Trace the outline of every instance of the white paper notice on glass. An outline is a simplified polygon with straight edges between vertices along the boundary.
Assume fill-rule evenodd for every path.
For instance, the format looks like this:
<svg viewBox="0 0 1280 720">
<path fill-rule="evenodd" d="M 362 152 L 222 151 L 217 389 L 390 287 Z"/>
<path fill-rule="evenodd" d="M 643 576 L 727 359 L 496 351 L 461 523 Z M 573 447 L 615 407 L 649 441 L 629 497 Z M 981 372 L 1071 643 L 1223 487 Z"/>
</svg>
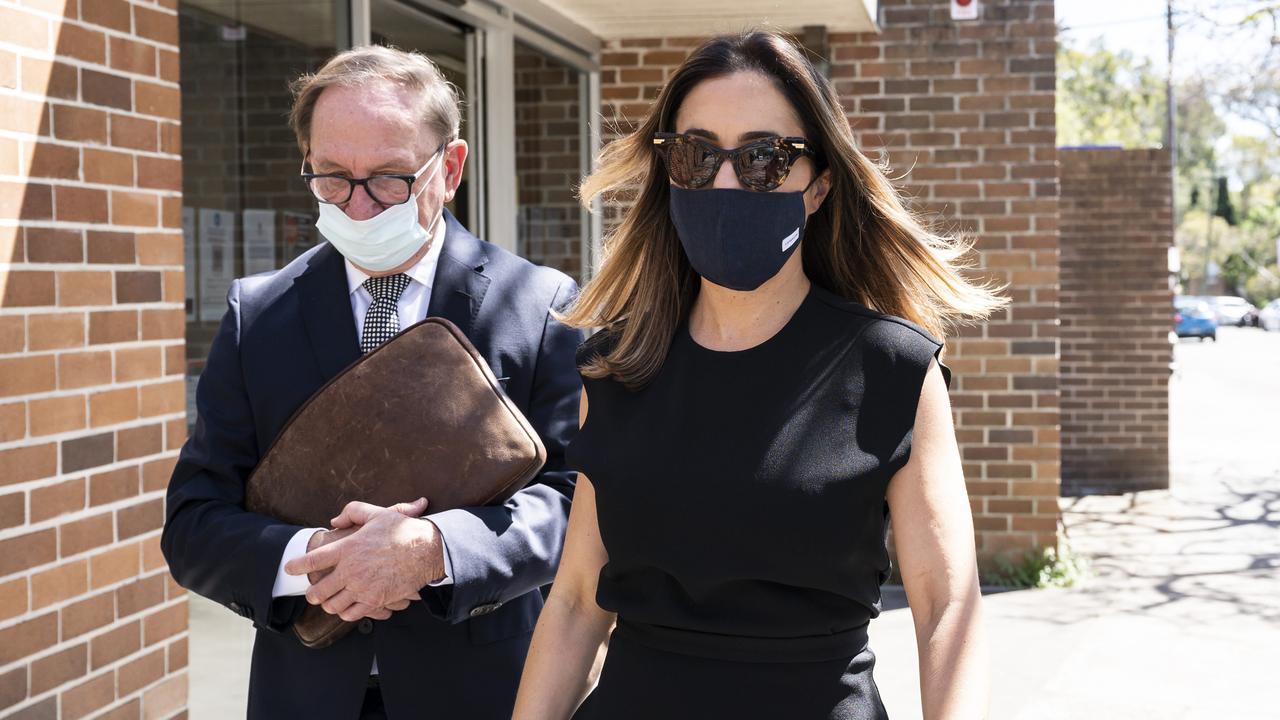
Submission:
<svg viewBox="0 0 1280 720">
<path fill-rule="evenodd" d="M 315 244 L 315 237 L 314 218 L 312 214 L 287 211 L 283 211 L 283 257 L 286 262 L 291 261 L 299 256 Z"/>
<path fill-rule="evenodd" d="M 276 258 L 276 211 L 268 209 L 245 209 L 243 213 L 244 239 L 243 249 L 244 271 L 245 276 L 277 269 Z"/>
<path fill-rule="evenodd" d="M 196 318 L 196 280 L 197 276 L 196 253 L 196 209 L 188 206 L 183 206 L 183 220 L 185 299 L 186 320 L 193 322 Z"/>
<path fill-rule="evenodd" d="M 196 401 L 198 384 L 201 372 L 199 368 L 195 369 L 188 368 L 185 378 L 186 402 L 188 425 L 191 429 L 194 425 L 197 414 Z"/>
<path fill-rule="evenodd" d="M 234 240 L 235 236 L 235 212 L 210 209 L 200 209 L 199 214 L 199 321 L 215 321 L 220 319 L 226 311 L 226 295 L 235 276 Z"/>
</svg>

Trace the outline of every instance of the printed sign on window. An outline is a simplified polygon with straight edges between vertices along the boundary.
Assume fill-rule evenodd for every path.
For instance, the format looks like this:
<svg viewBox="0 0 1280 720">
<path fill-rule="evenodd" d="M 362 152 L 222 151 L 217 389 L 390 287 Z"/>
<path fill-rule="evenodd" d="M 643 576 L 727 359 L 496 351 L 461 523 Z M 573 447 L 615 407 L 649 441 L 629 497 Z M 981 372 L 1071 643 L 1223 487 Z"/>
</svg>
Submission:
<svg viewBox="0 0 1280 720">
<path fill-rule="evenodd" d="M 212 209 L 199 209 L 199 320 L 204 321 L 215 321 L 220 319 L 226 310 L 226 295 L 235 276 L 234 248 L 235 230 L 235 212 Z"/>
<path fill-rule="evenodd" d="M 276 211 L 268 209 L 247 209 L 243 211 L 244 233 L 243 255 L 244 261 L 244 275 L 251 275 L 276 269 L 276 230 L 275 223 Z"/>
</svg>

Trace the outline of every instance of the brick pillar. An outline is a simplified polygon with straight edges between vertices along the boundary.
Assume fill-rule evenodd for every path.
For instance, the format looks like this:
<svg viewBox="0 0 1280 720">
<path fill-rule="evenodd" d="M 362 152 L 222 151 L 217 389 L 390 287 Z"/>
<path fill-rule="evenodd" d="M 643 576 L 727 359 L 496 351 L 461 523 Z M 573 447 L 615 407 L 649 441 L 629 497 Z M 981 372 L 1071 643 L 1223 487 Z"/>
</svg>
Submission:
<svg viewBox="0 0 1280 720">
<path fill-rule="evenodd" d="M 107 711 L 112 717 L 170 717 L 186 708 L 186 593 L 169 579 L 159 548 L 165 485 L 184 434 L 183 336 L 184 332 L 176 2 L 58 1 L 0 6 L 0 165 L 0 716 L 76 718 Z"/>
<path fill-rule="evenodd" d="M 1060 466 L 1058 307 L 1058 191 L 1054 119 L 1056 31 L 1052 0 L 991 0 L 982 4 L 980 21 L 950 21 L 947 0 L 881 1 L 881 34 L 833 35 L 832 77 L 851 108 L 850 116 L 866 152 L 882 151 L 917 206 L 945 226 L 974 236 L 980 276 L 1007 285 L 1012 307 L 981 326 L 966 329 L 948 340 L 948 360 L 955 373 L 951 396 L 974 515 L 980 557 L 1056 544 Z"/>
<path fill-rule="evenodd" d="M 573 193 L 581 176 L 580 85 L 580 71 L 517 43 L 515 69 L 515 116 L 518 205 L 517 228 L 520 254 L 535 263 L 556 268 L 583 282 L 585 267 L 582 256 L 582 210 Z"/>
<path fill-rule="evenodd" d="M 917 207 L 938 220 L 943 227 L 972 234 L 976 241 L 977 276 L 1008 285 L 1012 308 L 979 327 L 966 329 L 947 339 L 946 360 L 955 372 L 951 396 L 976 525 L 978 551 L 984 564 L 995 554 L 1056 545 L 1060 462 L 1058 369 L 1058 190 L 1054 114 L 1056 32 L 1052 0 L 988 0 L 978 21 L 952 22 L 947 0 L 881 0 L 880 34 L 830 34 L 832 76 L 864 153 L 886 159 Z M 663 83 L 700 38 L 663 37 L 611 41 L 602 52 L 603 118 L 625 132 L 647 109 Z M 618 219 L 621 206 L 607 207 L 606 221 Z"/>
<path fill-rule="evenodd" d="M 1172 293 L 1168 280 L 1168 249 L 1173 245 L 1172 164 L 1168 149 L 1124 150 L 1066 150 L 1061 151 L 1062 203 L 1062 368 L 1063 494 L 1114 493 L 1169 487 L 1168 387 L 1173 350 L 1167 336 L 1172 326 Z"/>
</svg>

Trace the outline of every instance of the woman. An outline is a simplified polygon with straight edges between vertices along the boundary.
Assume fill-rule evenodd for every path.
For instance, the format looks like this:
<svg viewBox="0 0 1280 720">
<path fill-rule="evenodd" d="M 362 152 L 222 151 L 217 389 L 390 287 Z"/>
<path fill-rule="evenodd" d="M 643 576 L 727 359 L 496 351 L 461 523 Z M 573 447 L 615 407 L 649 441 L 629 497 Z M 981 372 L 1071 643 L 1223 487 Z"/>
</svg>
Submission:
<svg viewBox="0 0 1280 720">
<path fill-rule="evenodd" d="M 699 47 L 674 74 L 637 131 L 605 149 L 600 169 L 583 184 L 583 199 L 639 185 L 638 199 L 611 237 L 606 262 L 565 320 L 572 325 L 604 328 L 578 351 L 584 383 L 580 433 L 568 454 L 580 472 L 560 570 L 535 632 L 516 704 L 517 719 L 774 718 L 862 720 L 887 717 L 871 675 L 875 657 L 867 645 L 867 624 L 880 610 L 879 586 L 888 578 L 887 519 L 894 517 L 895 543 L 918 637 L 923 706 L 926 718 L 977 718 L 985 715 L 988 683 L 970 512 L 947 398 L 948 370 L 936 361 L 946 326 L 985 315 L 1003 304 L 990 290 L 964 280 L 955 263 L 966 248 L 921 228 L 878 168 L 857 150 L 838 98 L 800 51 L 777 33 L 719 37 Z M 596 652 L 607 638 L 609 647 L 594 690 Z"/>
</svg>

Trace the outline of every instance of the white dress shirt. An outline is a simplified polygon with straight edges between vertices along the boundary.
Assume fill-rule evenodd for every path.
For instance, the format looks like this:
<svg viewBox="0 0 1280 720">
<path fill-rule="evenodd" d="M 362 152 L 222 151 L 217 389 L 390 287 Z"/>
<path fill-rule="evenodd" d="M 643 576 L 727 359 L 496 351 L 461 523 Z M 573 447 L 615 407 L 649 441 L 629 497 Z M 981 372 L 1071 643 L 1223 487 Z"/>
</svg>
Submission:
<svg viewBox="0 0 1280 720">
<path fill-rule="evenodd" d="M 419 262 L 404 272 L 412 280 L 398 299 L 397 310 L 401 330 L 426 318 L 435 274 L 444 241 L 445 223 L 442 218 L 437 222 L 431 241 L 431 247 Z M 281 558 L 271 597 L 296 596 L 304 594 L 311 586 L 306 575 L 291 575 L 285 572 L 284 565 L 293 558 L 303 555 L 312 536 L 325 528 L 307 528 L 298 532 L 288 543 Z M 362 335 L 365 315 L 373 300 L 363 284 L 369 276 L 344 258 L 350 301 L 358 338 Z M 453 573 L 446 542 L 441 534 L 445 576 L 430 586 L 451 585 Z M 414 498 L 403 498 L 407 502 Z"/>
</svg>

